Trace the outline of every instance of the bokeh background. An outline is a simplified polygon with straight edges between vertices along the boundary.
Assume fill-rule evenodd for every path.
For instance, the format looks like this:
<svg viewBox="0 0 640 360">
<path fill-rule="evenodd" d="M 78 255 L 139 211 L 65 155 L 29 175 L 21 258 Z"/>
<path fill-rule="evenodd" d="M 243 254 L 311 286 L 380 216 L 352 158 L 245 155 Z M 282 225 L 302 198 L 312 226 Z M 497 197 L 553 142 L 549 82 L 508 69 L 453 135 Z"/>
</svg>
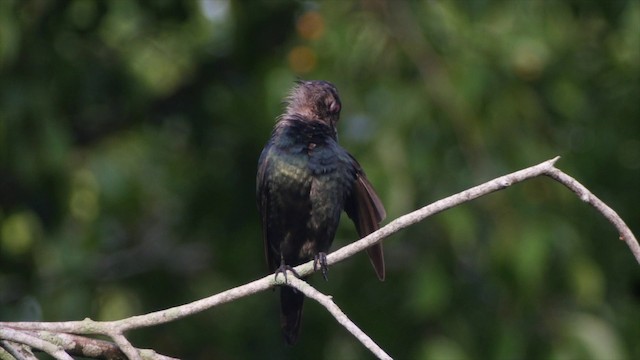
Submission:
<svg viewBox="0 0 640 360">
<path fill-rule="evenodd" d="M 0 320 L 41 320 L 116 319 L 186 303 L 266 275 L 255 197 L 255 165 L 287 92 L 296 78 L 329 80 L 336 84 L 344 101 L 339 141 L 359 159 L 388 209 L 388 220 L 492 178 L 562 155 L 558 166 L 581 181 L 640 233 L 640 1 L 278 1 L 201 0 L 117 1 L 0 0 Z M 385 350 L 398 359 L 640 359 L 640 268 L 610 223 L 559 184 L 541 177 L 444 212 L 393 236 L 386 241 L 387 281 L 378 282 L 364 254 L 330 268 L 329 283 L 314 275 L 310 281 L 328 295 Z M 277 293 L 269 291 L 176 322 L 130 333 L 133 344 L 185 359 L 368 359 L 372 356 L 318 305 L 307 300 L 300 341 L 294 348 L 284 346 L 279 329 Z M 357 234 L 345 216 L 333 248 L 352 242 Z"/>
</svg>

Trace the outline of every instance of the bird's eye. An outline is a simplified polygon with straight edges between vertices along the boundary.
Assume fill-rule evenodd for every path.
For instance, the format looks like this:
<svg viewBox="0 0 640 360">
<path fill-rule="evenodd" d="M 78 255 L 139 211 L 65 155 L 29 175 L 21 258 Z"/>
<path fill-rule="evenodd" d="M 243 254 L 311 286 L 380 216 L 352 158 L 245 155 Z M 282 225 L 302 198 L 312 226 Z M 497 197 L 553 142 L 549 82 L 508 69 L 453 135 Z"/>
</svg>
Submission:
<svg viewBox="0 0 640 360">
<path fill-rule="evenodd" d="M 330 113 L 339 113 L 341 108 L 341 106 L 339 102 L 335 100 L 331 100 L 328 107 Z"/>
</svg>

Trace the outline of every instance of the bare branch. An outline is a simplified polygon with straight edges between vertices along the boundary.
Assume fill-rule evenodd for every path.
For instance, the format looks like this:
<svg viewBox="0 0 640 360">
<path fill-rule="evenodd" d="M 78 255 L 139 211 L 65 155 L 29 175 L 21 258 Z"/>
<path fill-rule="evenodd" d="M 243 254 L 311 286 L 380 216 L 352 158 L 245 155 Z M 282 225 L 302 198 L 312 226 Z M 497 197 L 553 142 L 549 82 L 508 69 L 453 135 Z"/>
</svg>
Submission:
<svg viewBox="0 0 640 360">
<path fill-rule="evenodd" d="M 551 169 L 554 169 L 553 165 L 560 158 L 557 157 L 537 165 L 503 176 L 440 200 L 396 219 L 391 222 L 377 231 L 358 241 L 345 246 L 333 252 L 327 256 L 327 263 L 331 265 L 341 261 L 365 249 L 387 237 L 426 218 L 458 205 L 491 193 L 508 187 L 516 183 L 545 174 Z M 302 271 L 295 267 L 295 271 Z"/>
<path fill-rule="evenodd" d="M 271 287 L 275 284 L 273 275 L 269 275 L 260 279 L 214 295 L 191 303 L 143 315 L 133 317 L 113 322 L 117 326 L 123 330 L 127 330 L 144 327 L 152 326 L 168 322 L 201 312 L 215 306 L 223 304 L 267 289 Z"/>
<path fill-rule="evenodd" d="M 64 349 L 68 354 L 78 356 L 93 358 L 116 360 L 126 360 L 127 358 L 117 345 L 111 342 L 102 340 L 89 338 L 82 336 L 62 333 L 43 331 L 25 331 L 22 332 L 57 345 Z"/>
<path fill-rule="evenodd" d="M 373 340 L 348 318 L 334 302 L 331 297 L 320 292 L 304 281 L 293 276 L 289 276 L 288 285 L 293 287 L 304 293 L 304 295 L 315 300 L 327 309 L 336 319 L 340 324 L 352 334 L 366 347 L 375 355 L 380 359 L 392 359 L 386 352 L 376 344 Z"/>
<path fill-rule="evenodd" d="M 127 360 L 127 356 L 121 350 L 116 343 L 97 339 L 89 338 L 84 336 L 47 331 L 37 331 L 21 330 L 22 332 L 57 345 L 66 351 L 69 355 L 76 356 L 99 359 L 120 360 Z M 144 360 L 150 359 L 159 360 L 177 360 L 174 358 L 159 354 L 150 349 L 136 349 Z"/>
<path fill-rule="evenodd" d="M 2 346 L 6 346 L 9 342 L 5 340 L 0 340 L 0 360 L 15 360 L 17 359 Z M 11 346 L 9 345 L 8 347 L 10 348 Z"/>
<path fill-rule="evenodd" d="M 630 229 L 615 211 L 603 202 L 580 183 L 570 176 L 556 168 L 552 168 L 545 174 L 561 183 L 571 190 L 583 201 L 593 206 L 598 211 L 608 220 L 612 223 L 619 233 L 619 239 L 625 241 L 638 263 L 640 263 L 640 247 L 634 235 Z"/>
<path fill-rule="evenodd" d="M 0 327 L 0 339 L 7 340 L 27 345 L 31 347 L 45 352 L 59 360 L 74 360 L 64 350 L 54 344 L 22 332 L 10 328 Z"/>
<path fill-rule="evenodd" d="M 275 285 L 273 274 L 252 282 L 184 305 L 174 307 L 164 310 L 136 316 L 120 320 L 99 322 L 87 318 L 81 321 L 53 322 L 14 322 L 10 323 L 0 322 L 0 326 L 8 326 L 17 329 L 41 330 L 79 334 L 101 334 L 110 336 L 114 333 L 171 322 L 208 309 L 267 289 Z"/>
<path fill-rule="evenodd" d="M 640 247 L 632 232 L 620 217 L 609 207 L 573 178 L 553 166 L 559 157 L 542 163 L 495 179 L 435 202 L 422 208 L 398 218 L 364 238 L 341 248 L 327 256 L 328 266 L 337 263 L 365 249 L 387 237 L 430 216 L 479 197 L 541 175 L 547 176 L 561 183 L 577 194 L 580 199 L 590 204 L 614 225 L 620 234 L 620 238 L 626 242 L 636 259 L 640 264 Z M 26 342 L 16 340 L 6 331 L 11 329 L 52 331 L 79 334 L 100 334 L 112 337 L 119 347 L 130 358 L 138 360 L 143 353 L 132 346 L 123 334 L 129 330 L 170 322 L 267 289 L 281 284 L 272 274 L 249 283 L 188 304 L 146 314 L 115 321 L 97 322 L 87 318 L 81 321 L 57 322 L 32 322 L 0 323 L 0 327 L 5 325 L 5 333 L 0 332 L 0 338 L 30 344 Z M 329 298 L 302 281 L 295 280 L 291 283 L 306 295 L 315 299 L 326 307 L 339 322 L 380 358 L 390 358 L 375 343 L 351 322 Z M 313 272 L 313 260 L 294 268 L 297 273 L 304 276 Z M 56 351 L 49 347 L 47 352 L 59 354 L 59 349 L 50 343 L 44 343 L 54 347 Z M 26 340 L 32 341 L 35 336 L 27 336 Z M 34 348 L 42 348 L 33 344 Z"/>
<path fill-rule="evenodd" d="M 125 353 L 129 360 L 142 360 L 142 359 L 138 351 L 131 344 L 121 332 L 117 332 L 109 334 L 109 335 L 116 343 L 124 353 Z"/>
<path fill-rule="evenodd" d="M 593 206 L 619 230 L 621 239 L 627 243 L 638 263 L 640 263 L 640 247 L 631 230 L 616 213 L 577 181 L 554 166 L 559 156 L 542 163 L 495 179 L 435 202 L 422 208 L 397 218 L 375 232 L 360 240 L 345 246 L 328 255 L 327 260 L 328 266 L 337 263 L 365 249 L 391 235 L 426 218 L 463 203 L 505 188 L 522 181 L 544 175 L 548 176 L 561 183 L 577 194 L 580 199 L 587 202 Z M 306 275 L 312 269 L 312 261 L 295 268 L 298 273 Z"/>
<path fill-rule="evenodd" d="M 37 360 L 37 357 L 33 353 L 30 347 L 26 345 L 6 340 L 0 340 L 0 358 L 4 360 Z"/>
</svg>

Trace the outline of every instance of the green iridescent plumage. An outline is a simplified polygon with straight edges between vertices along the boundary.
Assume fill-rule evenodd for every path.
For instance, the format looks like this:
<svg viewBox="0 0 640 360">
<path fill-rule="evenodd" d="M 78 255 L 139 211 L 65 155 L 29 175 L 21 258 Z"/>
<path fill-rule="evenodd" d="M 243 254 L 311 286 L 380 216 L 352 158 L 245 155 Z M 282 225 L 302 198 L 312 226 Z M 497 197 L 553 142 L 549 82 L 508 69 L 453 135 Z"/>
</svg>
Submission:
<svg viewBox="0 0 640 360">
<path fill-rule="evenodd" d="M 285 113 L 280 117 L 259 159 L 257 182 L 257 198 L 262 221 L 264 246 L 268 265 L 271 271 L 281 271 L 313 259 L 318 260 L 326 277 L 326 265 L 323 261 L 334 239 L 342 210 L 353 220 L 361 237 L 378 229 L 379 223 L 385 216 L 384 208 L 357 161 L 337 143 L 336 128 L 341 106 L 337 91 L 333 85 L 324 81 L 299 81 L 291 92 Z M 285 340 L 290 344 L 295 342 L 298 335 L 304 296 L 287 287 L 281 287 L 281 321 Z M 367 250 L 379 279 L 384 280 L 384 263 L 381 243 Z"/>
</svg>

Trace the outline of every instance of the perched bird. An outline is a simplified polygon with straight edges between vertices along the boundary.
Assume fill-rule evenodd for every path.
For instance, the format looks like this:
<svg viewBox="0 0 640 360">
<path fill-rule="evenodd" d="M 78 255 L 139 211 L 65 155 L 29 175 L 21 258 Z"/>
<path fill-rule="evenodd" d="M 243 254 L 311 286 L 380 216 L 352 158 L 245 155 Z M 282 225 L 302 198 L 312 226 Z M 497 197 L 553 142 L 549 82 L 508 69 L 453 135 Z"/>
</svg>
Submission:
<svg viewBox="0 0 640 360">
<path fill-rule="evenodd" d="M 263 150 L 258 163 L 257 184 L 257 200 L 262 222 L 264 248 L 268 266 L 271 271 L 285 273 L 293 267 L 314 259 L 326 278 L 326 255 L 333 241 L 343 209 L 353 221 L 360 236 L 364 237 L 379 228 L 379 224 L 386 215 L 384 207 L 358 162 L 338 144 L 336 127 L 341 109 L 341 104 L 336 87 L 327 81 L 297 81 L 286 101 L 286 110 L 278 118 L 269 140 Z M 285 341 L 290 345 L 296 343 L 299 332 L 304 295 L 292 288 L 284 286 L 280 288 L 281 306 L 281 325 Z M 385 271 L 382 245 L 378 243 L 366 250 L 379 279 L 384 281 Z"/>
</svg>

